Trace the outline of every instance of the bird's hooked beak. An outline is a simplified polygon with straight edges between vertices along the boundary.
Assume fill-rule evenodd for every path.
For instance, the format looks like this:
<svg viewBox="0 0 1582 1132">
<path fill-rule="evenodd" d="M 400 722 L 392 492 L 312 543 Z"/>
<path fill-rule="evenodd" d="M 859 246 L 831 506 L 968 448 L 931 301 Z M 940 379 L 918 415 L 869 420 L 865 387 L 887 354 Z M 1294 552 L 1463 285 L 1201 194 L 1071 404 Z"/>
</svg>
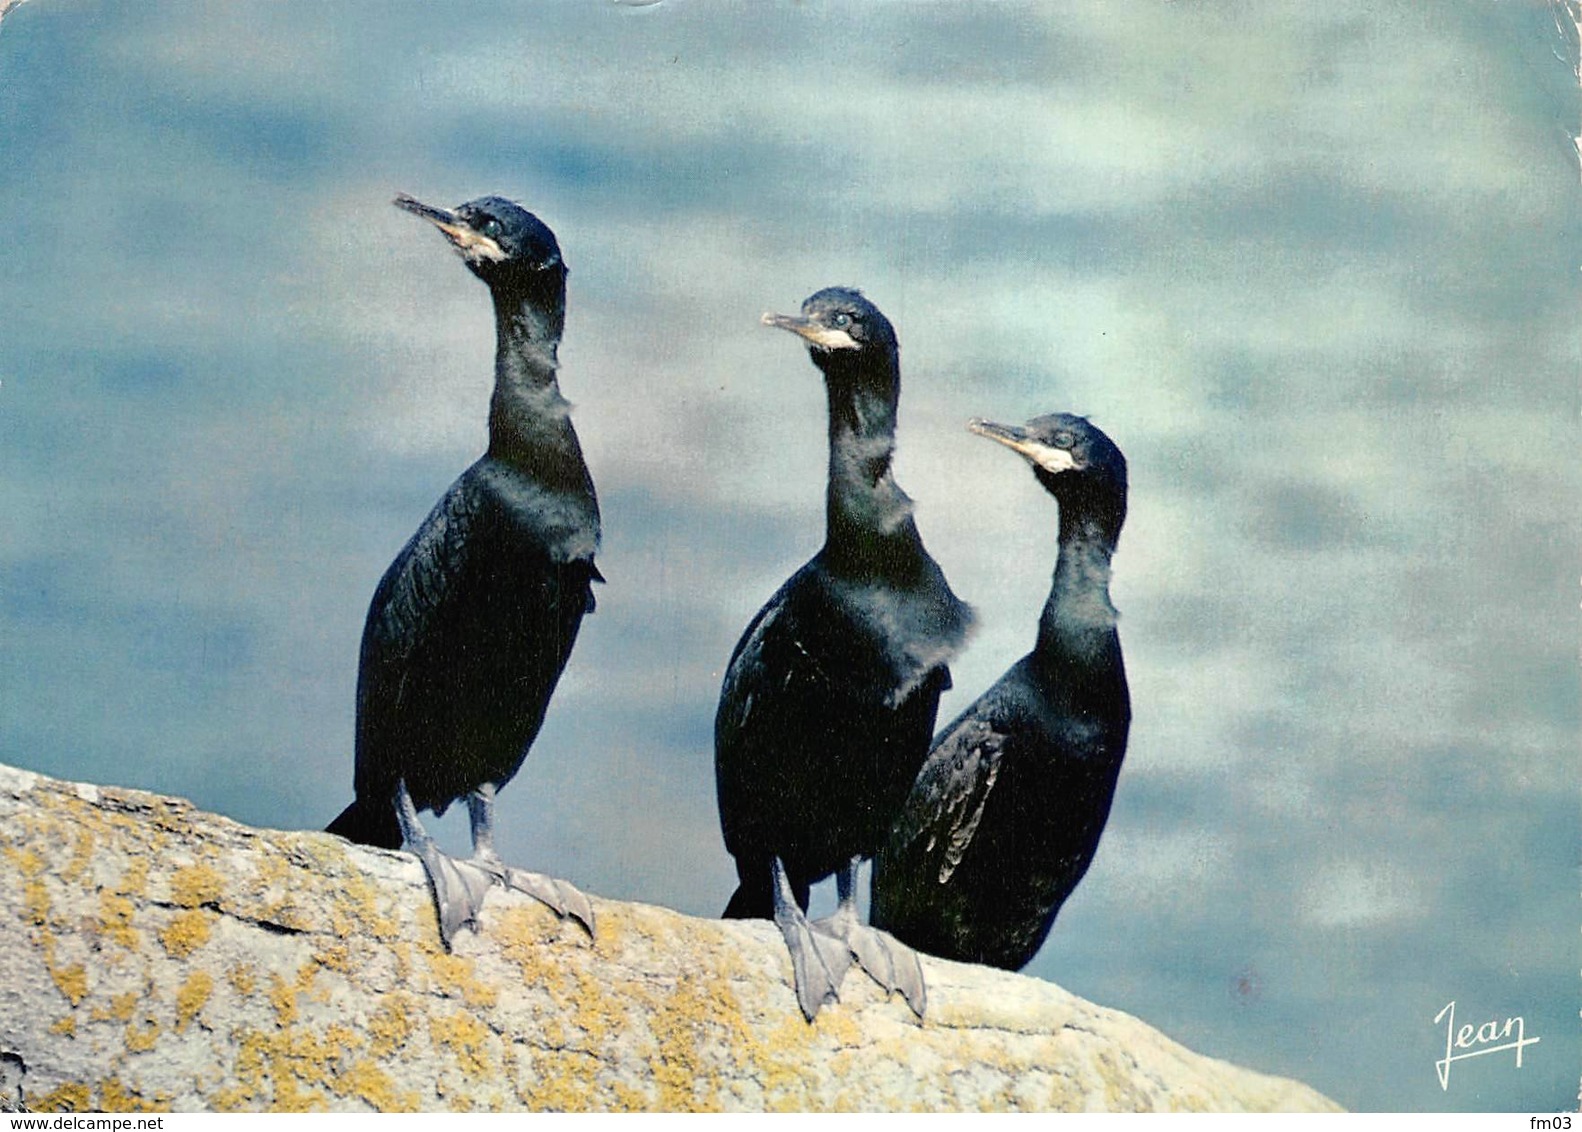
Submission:
<svg viewBox="0 0 1582 1132">
<path fill-rule="evenodd" d="M 460 255 L 470 263 L 499 262 L 508 258 L 507 254 L 495 240 L 476 231 L 454 211 L 425 204 L 406 194 L 397 194 L 392 202 L 395 206 L 430 222 L 445 234 Z"/>
<path fill-rule="evenodd" d="M 1026 428 L 996 423 L 979 418 L 972 418 L 966 426 L 971 433 L 991 439 L 1012 449 L 1035 465 L 1050 473 L 1058 473 L 1073 470 L 1078 466 L 1070 450 L 1045 444 L 1037 440 Z"/>
<path fill-rule="evenodd" d="M 793 332 L 815 347 L 826 350 L 858 349 L 861 345 L 846 331 L 829 327 L 818 321 L 807 317 L 769 313 L 761 315 L 761 324 Z"/>
</svg>

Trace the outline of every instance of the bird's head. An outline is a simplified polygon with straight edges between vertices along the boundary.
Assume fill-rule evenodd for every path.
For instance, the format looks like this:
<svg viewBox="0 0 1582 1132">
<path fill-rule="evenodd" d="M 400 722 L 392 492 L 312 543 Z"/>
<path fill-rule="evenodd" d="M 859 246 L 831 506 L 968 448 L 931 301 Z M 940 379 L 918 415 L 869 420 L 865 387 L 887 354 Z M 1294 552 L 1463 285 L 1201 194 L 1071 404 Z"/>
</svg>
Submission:
<svg viewBox="0 0 1582 1132">
<path fill-rule="evenodd" d="M 565 268 L 554 233 L 538 218 L 509 199 L 489 195 L 465 203 L 452 210 L 424 204 L 403 193 L 392 202 L 398 207 L 430 222 L 444 234 L 471 270 L 490 287 L 515 282 L 529 283 L 546 271 L 564 273 Z"/>
<path fill-rule="evenodd" d="M 819 291 L 803 302 L 800 315 L 764 313 L 761 320 L 763 324 L 793 332 L 805 340 L 816 363 L 822 365 L 836 356 L 871 351 L 893 352 L 898 348 L 894 327 L 876 306 L 856 289 L 833 287 Z"/>
<path fill-rule="evenodd" d="M 1021 426 L 1001 424 L 977 418 L 968 422 L 969 431 L 1002 444 L 1023 456 L 1033 468 L 1038 479 L 1049 492 L 1062 499 L 1075 498 L 1078 493 L 1118 496 L 1123 508 L 1127 483 L 1127 464 L 1122 452 L 1105 433 L 1085 418 L 1069 413 L 1055 413 L 1034 418 Z"/>
</svg>

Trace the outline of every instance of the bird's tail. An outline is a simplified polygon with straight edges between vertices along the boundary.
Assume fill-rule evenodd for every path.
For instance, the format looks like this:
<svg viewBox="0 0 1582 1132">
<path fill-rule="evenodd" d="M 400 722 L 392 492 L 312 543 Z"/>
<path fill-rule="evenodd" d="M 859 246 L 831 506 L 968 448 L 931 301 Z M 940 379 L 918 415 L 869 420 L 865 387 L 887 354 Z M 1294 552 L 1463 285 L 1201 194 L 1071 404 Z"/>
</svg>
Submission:
<svg viewBox="0 0 1582 1132">
<path fill-rule="evenodd" d="M 723 919 L 773 919 L 773 904 L 772 899 L 766 901 L 755 890 L 757 886 L 750 886 L 744 883 L 736 889 L 722 915 Z"/>
<path fill-rule="evenodd" d="M 393 804 L 370 804 L 366 799 L 358 798 L 326 827 L 326 832 L 344 837 L 360 844 L 389 849 L 400 849 L 403 839 Z"/>
<path fill-rule="evenodd" d="M 774 885 L 770 865 L 754 860 L 744 863 L 738 862 L 740 882 L 722 915 L 723 919 L 775 919 Z M 810 887 L 807 881 L 791 879 L 792 897 L 805 912 L 808 904 Z"/>
</svg>

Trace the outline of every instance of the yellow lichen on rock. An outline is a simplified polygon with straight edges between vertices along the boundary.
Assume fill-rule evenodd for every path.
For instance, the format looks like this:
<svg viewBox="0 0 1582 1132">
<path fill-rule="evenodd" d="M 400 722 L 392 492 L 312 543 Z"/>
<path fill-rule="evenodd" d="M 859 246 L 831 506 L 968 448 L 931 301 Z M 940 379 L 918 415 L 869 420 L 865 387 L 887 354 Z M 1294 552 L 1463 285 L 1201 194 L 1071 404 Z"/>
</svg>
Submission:
<svg viewBox="0 0 1582 1132">
<path fill-rule="evenodd" d="M 473 962 L 465 957 L 436 950 L 426 956 L 428 968 L 434 984 L 443 994 L 461 997 L 468 1006 L 487 1009 L 495 1006 L 498 1000 L 498 990 L 481 982 L 476 975 Z"/>
<path fill-rule="evenodd" d="M 707 980 L 689 972 L 682 975 L 662 1006 L 650 1015 L 655 1045 L 648 1064 L 657 1090 L 655 1106 L 662 1111 L 720 1111 L 718 1079 L 704 1050 L 714 1029 L 737 1030 L 730 1022 L 736 1007 L 717 983 L 709 987 Z M 713 1048 L 731 1048 L 728 1042 Z"/>
<path fill-rule="evenodd" d="M 238 994 L 245 997 L 253 994 L 257 988 L 258 982 L 257 973 L 253 967 L 247 964 L 233 964 L 227 969 L 226 976 L 228 981 Z"/>
<path fill-rule="evenodd" d="M 561 969 L 549 962 L 546 948 L 560 934 L 551 914 L 534 902 L 522 902 L 494 913 L 491 935 L 502 955 L 516 965 L 523 984 L 543 988 L 561 1007 L 568 1003 L 567 989 L 561 982 Z"/>
<path fill-rule="evenodd" d="M 397 1089 L 389 1076 L 371 1060 L 364 1058 L 356 1061 L 339 1076 L 337 1089 L 340 1095 L 355 1097 L 379 1112 L 414 1112 L 419 1110 L 418 1094 L 414 1091 Z"/>
<path fill-rule="evenodd" d="M 162 1031 L 161 1023 L 154 1019 L 146 1019 L 140 1024 L 135 1022 L 127 1024 L 123 1040 L 124 1048 L 130 1053 L 144 1053 L 154 1049 Z"/>
<path fill-rule="evenodd" d="M 344 942 L 338 941 L 318 947 L 313 954 L 313 959 L 316 965 L 324 969 L 344 975 L 350 975 L 358 971 L 358 963 L 351 947 Z"/>
<path fill-rule="evenodd" d="M 34 848 L 22 849 L 8 845 L 4 854 L 23 880 L 24 910 L 29 922 L 35 926 L 46 926 L 48 922 L 50 903 L 47 889 L 42 878 L 47 866 L 42 856 Z"/>
<path fill-rule="evenodd" d="M 207 971 L 197 970 L 190 973 L 178 991 L 175 999 L 176 1021 L 176 1032 L 183 1032 L 198 1015 L 208 1001 L 213 992 L 214 980 Z"/>
<path fill-rule="evenodd" d="M 384 998 L 370 1017 L 366 1027 L 370 1042 L 370 1055 L 383 1060 L 402 1048 L 414 1030 L 413 1013 L 408 996 L 396 992 Z"/>
<path fill-rule="evenodd" d="M 431 1013 L 428 1026 L 429 1037 L 435 1046 L 449 1051 L 464 1074 L 472 1079 L 484 1079 L 493 1072 L 490 1048 L 493 1033 L 472 1015 L 458 1012 Z"/>
<path fill-rule="evenodd" d="M 180 907 L 194 909 L 206 904 L 217 904 L 225 890 L 227 880 L 209 864 L 201 862 L 177 869 L 170 879 L 171 899 Z"/>
<path fill-rule="evenodd" d="M 95 843 L 94 835 L 86 828 L 78 828 L 72 832 L 73 849 L 70 857 L 60 872 L 60 880 L 70 883 L 82 883 L 87 875 L 88 867 L 93 858 Z"/>
<path fill-rule="evenodd" d="M 73 1007 L 77 1007 L 88 994 L 88 979 L 85 966 L 79 962 L 60 966 L 48 962 L 49 973 L 55 985 L 67 999 Z"/>
<path fill-rule="evenodd" d="M 100 1006 L 93 1009 L 90 1013 L 90 1018 L 94 1021 L 112 1020 L 124 1023 L 130 1021 L 142 996 L 139 992 L 129 991 L 110 996 L 108 1007 Z"/>
<path fill-rule="evenodd" d="M 211 931 L 211 913 L 194 907 L 174 914 L 158 934 L 161 944 L 172 958 L 184 959 L 209 942 Z"/>
<path fill-rule="evenodd" d="M 107 941 L 129 951 L 138 951 L 141 946 L 141 940 L 132 926 L 135 909 L 133 902 L 127 897 L 110 891 L 103 891 L 100 896 L 100 906 L 98 924 L 98 935 Z"/>
<path fill-rule="evenodd" d="M 301 965 L 292 979 L 288 980 L 272 972 L 269 977 L 270 986 L 266 996 L 275 1012 L 277 1024 L 284 1029 L 298 1022 L 300 1014 L 300 1000 L 312 987 L 320 969 L 318 965 L 310 960 Z"/>
<path fill-rule="evenodd" d="M 157 1093 L 152 1098 L 145 1097 L 137 1090 L 112 1077 L 98 1081 L 98 1110 L 106 1112 L 157 1113 L 172 1111 L 170 1093 Z"/>
<path fill-rule="evenodd" d="M 79 1082 L 64 1082 L 58 1084 L 48 1092 L 41 1095 L 28 1095 L 27 1100 L 29 1108 L 36 1112 L 55 1113 L 79 1113 L 93 1111 L 93 1093 L 89 1085 Z"/>
<path fill-rule="evenodd" d="M 336 871 L 341 879 L 330 907 L 331 928 L 338 937 L 386 941 L 394 939 L 400 934 L 399 925 L 384 909 L 385 900 L 364 874 L 342 868 Z M 341 865 L 345 863 L 343 853 Z"/>
</svg>

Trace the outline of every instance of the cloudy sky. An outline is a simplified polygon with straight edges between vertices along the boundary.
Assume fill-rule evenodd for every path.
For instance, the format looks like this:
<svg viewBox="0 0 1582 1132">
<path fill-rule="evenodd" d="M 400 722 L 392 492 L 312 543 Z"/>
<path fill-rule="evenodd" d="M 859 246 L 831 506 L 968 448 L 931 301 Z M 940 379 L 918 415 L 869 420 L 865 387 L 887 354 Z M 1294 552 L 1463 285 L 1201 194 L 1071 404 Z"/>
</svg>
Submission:
<svg viewBox="0 0 1582 1132">
<path fill-rule="evenodd" d="M 715 916 L 734 885 L 713 812 L 711 721 L 723 663 L 746 620 L 822 539 L 823 394 L 804 351 L 756 322 L 827 284 L 860 285 L 898 325 L 905 368 L 897 469 L 931 551 L 983 619 L 941 716 L 956 712 L 1027 648 L 1053 565 L 1055 509 L 1015 457 L 964 432 L 965 418 L 1089 413 L 1129 455 L 1133 508 L 1114 567 L 1136 717 L 1111 823 L 1094 867 L 1028 972 L 1139 1016 L 1196 1050 L 1309 1082 L 1351 1108 L 1538 1110 L 1575 1107 L 1579 1059 L 1578 898 L 1578 187 L 1574 50 L 1545 0 L 914 3 L 168 4 L 34 0 L 5 17 L 0 50 L 0 759 L 51 774 L 169 791 L 256 825 L 318 828 L 349 799 L 356 647 L 374 582 L 441 492 L 481 450 L 493 341 L 486 295 L 431 230 L 387 205 L 397 190 L 448 205 L 489 192 L 517 198 L 555 228 L 572 270 L 562 376 L 604 505 L 603 589 L 528 764 L 500 801 L 505 856 L 601 893 Z M 1435 1014 L 1454 998 L 1460 1019 L 1521 1017 L 1541 1045 L 1459 1064 L 1441 1091 Z"/>
</svg>

